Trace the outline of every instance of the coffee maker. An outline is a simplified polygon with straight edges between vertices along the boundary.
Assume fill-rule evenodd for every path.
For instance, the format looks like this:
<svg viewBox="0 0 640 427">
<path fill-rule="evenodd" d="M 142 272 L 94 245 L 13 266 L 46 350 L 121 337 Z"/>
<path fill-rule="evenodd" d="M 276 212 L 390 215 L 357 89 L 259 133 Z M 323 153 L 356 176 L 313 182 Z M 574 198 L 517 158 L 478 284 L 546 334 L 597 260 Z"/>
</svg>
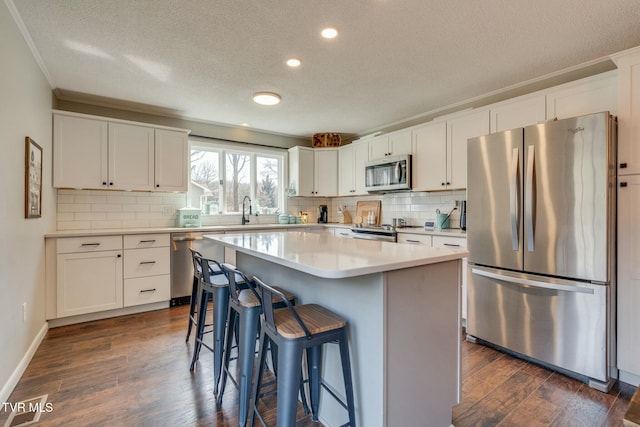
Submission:
<svg viewBox="0 0 640 427">
<path fill-rule="evenodd" d="M 327 205 L 320 205 L 318 209 L 318 223 L 328 223 L 328 212 Z"/>
<path fill-rule="evenodd" d="M 467 221 L 467 217 L 466 206 L 467 202 L 462 200 L 461 205 L 460 223 L 460 227 L 462 230 L 466 230 L 467 226 L 466 225 Z"/>
</svg>

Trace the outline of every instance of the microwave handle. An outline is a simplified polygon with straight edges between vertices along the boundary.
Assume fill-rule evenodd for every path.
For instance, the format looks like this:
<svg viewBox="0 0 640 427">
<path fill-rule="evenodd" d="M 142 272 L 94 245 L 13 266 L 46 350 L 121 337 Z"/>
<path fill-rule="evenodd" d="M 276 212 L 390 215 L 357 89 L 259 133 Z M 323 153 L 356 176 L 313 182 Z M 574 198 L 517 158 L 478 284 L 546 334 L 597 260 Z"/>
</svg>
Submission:
<svg viewBox="0 0 640 427">
<path fill-rule="evenodd" d="M 402 171 L 401 162 L 396 162 L 395 167 L 395 183 L 401 183 L 402 181 Z"/>
</svg>

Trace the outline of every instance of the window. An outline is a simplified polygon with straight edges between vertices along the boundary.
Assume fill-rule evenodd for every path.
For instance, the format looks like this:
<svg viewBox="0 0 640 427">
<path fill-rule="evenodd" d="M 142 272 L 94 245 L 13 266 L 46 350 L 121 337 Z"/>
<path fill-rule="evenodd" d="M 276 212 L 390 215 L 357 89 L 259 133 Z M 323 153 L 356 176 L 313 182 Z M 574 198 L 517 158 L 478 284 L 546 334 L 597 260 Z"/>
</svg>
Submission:
<svg viewBox="0 0 640 427">
<path fill-rule="evenodd" d="M 262 148 L 245 151 L 234 145 L 222 143 L 208 143 L 191 141 L 191 179 L 188 195 L 190 206 L 201 208 L 204 214 L 238 214 L 242 212 L 242 205 L 246 196 L 252 200 L 253 213 L 266 214 L 275 214 L 284 210 L 283 163 L 285 156 L 282 150 Z"/>
</svg>

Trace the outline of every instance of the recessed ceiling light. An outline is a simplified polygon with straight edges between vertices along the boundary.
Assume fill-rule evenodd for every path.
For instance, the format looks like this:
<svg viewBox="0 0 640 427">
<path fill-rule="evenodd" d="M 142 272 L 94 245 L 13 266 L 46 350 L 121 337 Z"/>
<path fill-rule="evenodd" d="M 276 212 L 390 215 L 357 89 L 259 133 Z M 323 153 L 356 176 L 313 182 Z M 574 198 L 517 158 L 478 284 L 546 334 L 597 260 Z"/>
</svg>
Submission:
<svg viewBox="0 0 640 427">
<path fill-rule="evenodd" d="M 295 58 L 291 58 L 286 61 L 286 64 L 290 67 L 294 67 L 292 68 L 298 67 L 301 65 L 301 61 L 299 59 Z"/>
<path fill-rule="evenodd" d="M 277 94 L 269 92 L 259 92 L 253 95 L 253 100 L 257 103 L 263 105 L 269 105 L 269 106 L 278 104 L 282 98 Z"/>
<path fill-rule="evenodd" d="M 334 28 L 329 27 L 322 30 L 321 34 L 324 38 L 331 39 L 336 37 L 338 33 L 338 31 Z"/>
<path fill-rule="evenodd" d="M 249 124 L 245 122 L 244 122 L 240 124 L 240 126 L 245 127 L 249 127 Z"/>
</svg>

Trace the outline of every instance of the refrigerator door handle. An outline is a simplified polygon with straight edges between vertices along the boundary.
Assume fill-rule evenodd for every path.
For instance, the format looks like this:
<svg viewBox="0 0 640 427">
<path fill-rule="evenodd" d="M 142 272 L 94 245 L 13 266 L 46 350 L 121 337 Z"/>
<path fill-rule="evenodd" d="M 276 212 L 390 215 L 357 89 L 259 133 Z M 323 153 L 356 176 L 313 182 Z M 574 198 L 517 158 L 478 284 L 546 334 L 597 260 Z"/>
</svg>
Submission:
<svg viewBox="0 0 640 427">
<path fill-rule="evenodd" d="M 497 273 L 476 268 L 472 268 L 472 273 L 489 278 L 499 280 L 506 281 L 526 287 L 534 287 L 569 292 L 573 292 L 590 294 L 594 294 L 594 289 L 585 285 L 567 284 L 552 283 L 535 280 L 527 279 L 504 273 L 505 272 Z"/>
<path fill-rule="evenodd" d="M 528 243 L 528 252 L 534 252 L 535 248 L 534 235 L 534 227 L 533 222 L 535 197 L 533 193 L 534 181 L 534 171 L 535 165 L 534 161 L 535 153 L 535 146 L 531 145 L 528 148 L 527 158 L 526 181 L 526 185 L 525 192 L 526 196 L 525 209 L 525 218 Z"/>
<path fill-rule="evenodd" d="M 515 252 L 519 250 L 518 213 L 518 182 L 519 160 L 519 148 L 514 148 L 512 152 L 512 158 L 510 175 L 510 214 L 511 224 L 512 244 L 512 248 Z"/>
</svg>

